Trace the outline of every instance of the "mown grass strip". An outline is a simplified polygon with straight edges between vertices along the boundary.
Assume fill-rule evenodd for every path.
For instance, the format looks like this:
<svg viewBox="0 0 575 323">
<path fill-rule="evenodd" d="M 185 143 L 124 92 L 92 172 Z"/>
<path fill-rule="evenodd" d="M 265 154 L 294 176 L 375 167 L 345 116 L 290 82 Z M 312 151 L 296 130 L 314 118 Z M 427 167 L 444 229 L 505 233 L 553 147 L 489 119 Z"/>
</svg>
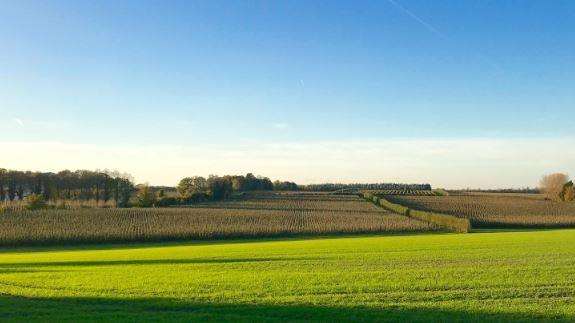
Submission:
<svg viewBox="0 0 575 323">
<path fill-rule="evenodd" d="M 364 198 L 390 211 L 427 222 L 432 223 L 454 232 L 463 233 L 468 233 L 471 229 L 471 225 L 469 219 L 460 218 L 445 214 L 417 210 L 411 209 L 402 205 L 393 203 L 383 198 L 367 192 L 362 194 Z"/>
</svg>

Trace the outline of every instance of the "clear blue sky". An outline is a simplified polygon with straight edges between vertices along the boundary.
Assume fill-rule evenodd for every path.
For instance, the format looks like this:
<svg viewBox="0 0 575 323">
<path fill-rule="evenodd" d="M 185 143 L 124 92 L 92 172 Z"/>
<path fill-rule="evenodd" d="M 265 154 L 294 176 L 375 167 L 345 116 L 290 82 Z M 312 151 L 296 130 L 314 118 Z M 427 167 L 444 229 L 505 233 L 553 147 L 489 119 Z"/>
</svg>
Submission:
<svg viewBox="0 0 575 323">
<path fill-rule="evenodd" d="M 1 142 L 54 143 L 65 145 L 91 145 L 105 152 L 105 147 L 172 145 L 181 150 L 205 145 L 229 152 L 236 142 L 260 144 L 319 145 L 324 142 L 381 142 L 392 140 L 505 140 L 509 142 L 534 138 L 553 140 L 572 140 L 575 126 L 575 1 L 420 1 L 413 0 L 345 1 L 56 1 L 0 0 L 0 114 Z M 348 181 L 352 177 L 336 177 L 338 166 L 321 178 Z M 384 173 L 381 179 L 418 180 Z M 159 176 L 146 174 L 151 168 L 138 176 L 160 182 Z M 573 170 L 570 158 L 557 168 Z M 217 172 L 245 170 L 221 166 Z M 529 184 L 509 180 L 499 185 Z M 73 169 L 91 165 L 65 165 Z M 358 173 L 359 179 L 376 180 Z M 3 161 L 13 167 L 18 160 Z M 543 171 L 543 164 L 529 171 Z M 454 180 L 450 185 L 465 185 Z M 31 159 L 42 157 L 28 153 Z"/>
</svg>

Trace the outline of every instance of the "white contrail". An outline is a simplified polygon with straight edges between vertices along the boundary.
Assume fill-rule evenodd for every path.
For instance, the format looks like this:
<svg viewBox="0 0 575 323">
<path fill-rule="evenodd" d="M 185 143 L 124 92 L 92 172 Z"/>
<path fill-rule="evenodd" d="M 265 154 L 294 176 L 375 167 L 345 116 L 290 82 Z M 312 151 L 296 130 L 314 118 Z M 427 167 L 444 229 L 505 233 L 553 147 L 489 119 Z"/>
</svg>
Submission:
<svg viewBox="0 0 575 323">
<path fill-rule="evenodd" d="M 449 40 L 449 37 L 448 37 L 432 25 L 428 23 L 412 12 L 405 7 L 399 4 L 394 0 L 387 0 L 388 2 L 423 26 L 431 32 L 435 34 L 445 40 Z M 494 68 L 500 73 L 504 71 L 502 67 L 494 60 L 489 56 L 482 53 L 476 50 L 475 49 L 474 54 L 478 57 L 483 60 Z"/>
<path fill-rule="evenodd" d="M 436 28 L 422 19 L 418 16 L 406 8 L 397 3 L 396 1 L 392 0 L 388 0 L 388 2 L 407 15 L 422 25 L 431 32 L 443 38 L 447 38 L 445 35 Z"/>
</svg>

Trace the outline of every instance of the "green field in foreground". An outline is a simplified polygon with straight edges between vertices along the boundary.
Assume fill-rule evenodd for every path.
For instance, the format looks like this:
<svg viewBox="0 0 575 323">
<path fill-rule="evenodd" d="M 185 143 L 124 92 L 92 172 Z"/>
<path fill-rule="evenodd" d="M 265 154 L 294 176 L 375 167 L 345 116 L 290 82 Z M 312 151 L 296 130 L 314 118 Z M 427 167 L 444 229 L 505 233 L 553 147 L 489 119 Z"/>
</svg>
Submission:
<svg viewBox="0 0 575 323">
<path fill-rule="evenodd" d="M 417 320 L 422 321 L 467 320 L 575 320 L 575 230 L 492 232 L 465 234 L 451 234 L 325 238 L 321 239 L 155 245 L 134 245 L 64 249 L 36 249 L 0 250 L 0 321 L 11 320 L 73 321 L 84 320 L 227 320 L 231 321 L 274 320 Z"/>
</svg>

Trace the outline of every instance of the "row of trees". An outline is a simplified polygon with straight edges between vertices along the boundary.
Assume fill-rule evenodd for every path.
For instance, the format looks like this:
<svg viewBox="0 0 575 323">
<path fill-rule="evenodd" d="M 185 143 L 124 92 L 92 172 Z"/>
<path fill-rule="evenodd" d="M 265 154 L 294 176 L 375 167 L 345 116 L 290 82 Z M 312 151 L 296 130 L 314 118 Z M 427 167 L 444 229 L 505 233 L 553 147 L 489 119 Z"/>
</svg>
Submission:
<svg viewBox="0 0 575 323">
<path fill-rule="evenodd" d="M 73 171 L 65 170 L 57 173 L 43 172 L 20 171 L 0 169 L 0 202 L 5 201 L 23 200 L 27 196 L 34 194 L 43 197 L 45 201 L 72 200 L 78 200 L 83 201 L 90 200 L 107 202 L 112 199 L 119 206 L 126 206 L 134 190 L 133 178 L 128 174 L 108 170 L 100 171 L 93 171 L 83 170 Z"/>
<path fill-rule="evenodd" d="M 171 191 L 171 187 L 151 187 L 146 184 L 141 184 L 136 187 L 137 191 L 133 204 L 134 206 L 145 207 L 150 207 L 154 206 L 161 207 L 202 202 L 210 200 L 220 200 L 228 198 L 234 193 L 254 191 L 268 191 L 272 190 L 283 191 L 294 191 L 298 190 L 297 184 L 290 182 L 286 182 L 276 181 L 272 183 L 267 177 L 257 177 L 250 173 L 245 176 L 230 176 L 232 175 L 220 176 L 210 175 L 207 179 L 201 176 L 187 177 L 182 179 L 176 188 L 177 196 L 165 193 Z"/>
<path fill-rule="evenodd" d="M 283 181 L 276 180 L 273 184 L 273 189 L 276 191 L 299 191 L 299 187 L 296 183 L 287 181 Z"/>
<path fill-rule="evenodd" d="M 304 191 L 335 191 L 347 189 L 360 190 L 431 190 L 432 188 L 430 184 L 410 184 L 388 183 L 379 183 L 365 184 L 361 183 L 349 184 L 342 184 L 327 183 L 323 184 L 313 184 L 301 186 L 299 188 Z"/>
<path fill-rule="evenodd" d="M 575 190 L 573 182 L 569 180 L 568 174 L 558 173 L 543 175 L 540 181 L 540 191 L 546 194 L 547 198 L 555 200 L 564 201 L 571 201 L 575 200 Z"/>
<path fill-rule="evenodd" d="M 137 206 L 147 207 L 152 206 L 163 206 L 224 199 L 229 197 L 235 192 L 283 190 L 298 190 L 298 185 L 292 182 L 283 182 L 277 181 L 273 183 L 268 177 L 255 176 L 250 173 L 244 176 L 219 176 L 211 175 L 207 179 L 199 176 L 183 178 L 177 188 L 180 197 L 164 194 L 165 189 L 170 188 L 151 187 L 146 184 L 135 186 L 131 175 L 112 171 L 93 171 L 83 170 L 73 171 L 65 170 L 57 173 L 43 172 L 20 171 L 0 169 L 0 202 L 9 201 L 38 201 L 38 205 L 50 201 L 55 203 L 66 200 L 79 201 L 95 201 L 97 206 L 99 202 L 114 201 L 118 207 Z"/>
<path fill-rule="evenodd" d="M 177 186 L 177 191 L 182 199 L 191 202 L 206 199 L 218 200 L 228 198 L 234 192 L 262 191 L 281 190 L 297 190 L 297 184 L 290 182 L 283 182 L 277 181 L 273 184 L 268 177 L 254 176 L 251 172 L 244 176 L 233 175 L 220 176 L 210 175 L 207 179 L 201 176 L 187 177 L 182 179 Z"/>
</svg>

